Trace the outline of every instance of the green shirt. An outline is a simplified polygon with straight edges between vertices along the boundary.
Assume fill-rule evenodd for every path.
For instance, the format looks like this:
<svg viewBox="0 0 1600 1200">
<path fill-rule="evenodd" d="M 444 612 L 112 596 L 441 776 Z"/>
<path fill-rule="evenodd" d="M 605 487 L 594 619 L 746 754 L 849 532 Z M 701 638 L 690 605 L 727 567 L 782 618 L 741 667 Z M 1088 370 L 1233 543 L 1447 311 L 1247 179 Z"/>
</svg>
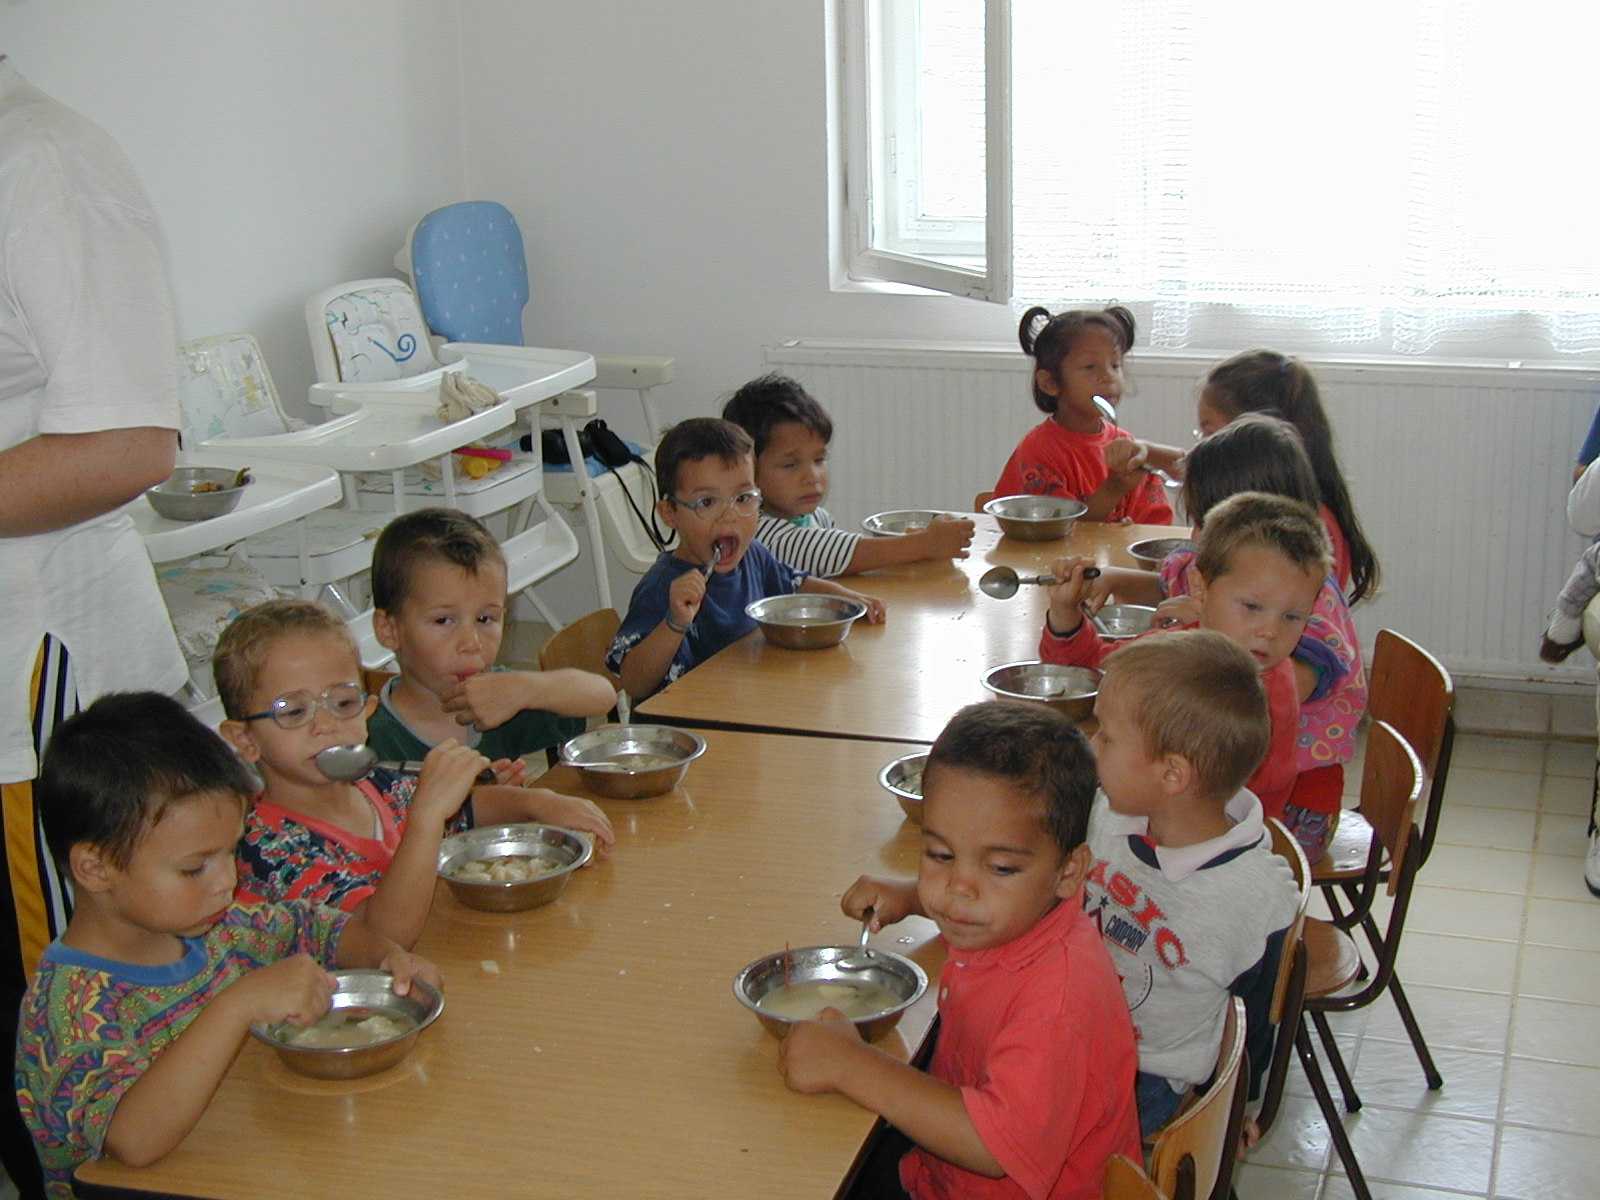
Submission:
<svg viewBox="0 0 1600 1200">
<path fill-rule="evenodd" d="M 584 730 L 587 723 L 582 718 L 562 717 L 544 710 L 526 709 L 498 727 L 480 731 L 471 726 L 462 726 L 459 741 L 476 749 L 492 761 L 504 758 L 517 758 L 561 744 Z M 395 681 L 391 680 L 380 693 L 380 705 L 368 722 L 367 744 L 384 760 L 413 761 L 423 759 L 433 747 L 408 726 L 391 706 L 390 697 Z"/>
</svg>

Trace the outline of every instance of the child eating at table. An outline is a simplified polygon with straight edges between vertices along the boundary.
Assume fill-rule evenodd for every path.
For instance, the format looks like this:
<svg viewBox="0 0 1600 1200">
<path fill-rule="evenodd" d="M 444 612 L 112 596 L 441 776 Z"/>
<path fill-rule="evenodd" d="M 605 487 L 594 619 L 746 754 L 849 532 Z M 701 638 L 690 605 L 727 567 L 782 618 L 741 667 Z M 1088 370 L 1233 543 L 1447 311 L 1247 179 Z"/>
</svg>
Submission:
<svg viewBox="0 0 1600 1200">
<path fill-rule="evenodd" d="M 76 1166 L 105 1154 L 134 1166 L 152 1163 L 176 1147 L 199 1120 L 253 1023 L 309 1024 L 327 1012 L 334 982 L 327 967 L 376 967 L 393 973 L 396 993 L 407 993 L 414 977 L 438 985 L 437 969 L 375 932 L 363 919 L 303 901 L 259 905 L 236 900 L 234 850 L 255 780 L 228 747 L 173 699 L 154 693 L 114 693 L 58 726 L 42 763 L 38 787 L 44 829 L 60 870 L 73 880 L 76 905 L 63 935 L 48 947 L 23 1002 L 16 1054 L 16 1087 L 21 1111 L 35 1140 L 50 1197 L 69 1198 Z"/>
<path fill-rule="evenodd" d="M 721 416 L 744 429 L 754 442 L 756 484 L 762 495 L 762 514 L 754 537 L 781 561 L 807 573 L 828 577 L 855 574 L 894 564 L 965 557 L 975 529 L 972 520 L 938 515 L 925 528 L 896 537 L 867 537 L 838 528 L 822 504 L 828 485 L 827 455 L 834 427 L 828 414 L 797 380 L 774 372 L 741 386 L 726 403 Z"/>
<path fill-rule="evenodd" d="M 1123 361 L 1134 342 L 1135 326 L 1132 313 L 1120 305 L 1101 310 L 1070 310 L 1053 315 L 1038 305 L 1023 314 L 1018 330 L 1022 350 L 1036 361 L 1032 379 L 1032 400 L 1048 417 L 1025 436 L 1009 458 L 995 485 L 995 495 L 1034 494 L 1073 497 L 1088 505 L 1086 519 L 1170 525 L 1173 515 L 1161 482 L 1146 469 L 1155 466 L 1177 474 L 1182 453 L 1174 448 L 1136 441 L 1113 422 L 1105 419 L 1094 401 L 1099 396 L 1115 408 L 1123 391 Z"/>
<path fill-rule="evenodd" d="M 754 538 L 762 497 L 755 481 L 754 444 L 746 432 L 727 420 L 693 417 L 672 427 L 656 447 L 655 464 L 660 497 L 656 512 L 678 535 L 678 546 L 661 554 L 635 587 L 627 613 L 606 656 L 606 666 L 618 674 L 629 697 L 640 701 L 757 627 L 745 606 L 764 597 L 802 592 L 844 596 L 866 604 L 869 624 L 885 620 L 883 602 L 782 564 Z"/>
<path fill-rule="evenodd" d="M 306 899 L 352 912 L 364 911 L 373 927 L 407 947 L 419 936 L 433 898 L 439 845 L 446 832 L 483 824 L 534 820 L 588 831 L 604 844 L 612 840 L 611 825 L 591 802 L 540 789 L 476 784 L 477 775 L 491 763 L 481 752 L 448 739 L 428 752 L 419 777 L 380 767 L 355 784 L 331 779 L 318 766 L 316 755 L 327 747 L 363 743 L 376 701 L 363 692 L 358 651 L 346 626 L 331 613 L 310 601 L 281 599 L 247 609 L 222 633 L 212 663 L 226 717 L 219 730 L 245 760 L 258 766 L 265 786 L 248 812 L 237 854 L 242 893 L 265 900 Z"/>
<path fill-rule="evenodd" d="M 1294 918 L 1298 896 L 1288 864 L 1272 851 L 1259 799 L 1243 786 L 1267 750 L 1271 730 L 1261 677 L 1251 656 L 1222 634 L 1195 629 L 1135 642 L 1108 659 L 1095 706 L 1098 728 L 1091 741 L 1102 788 L 1089 819 L 1088 843 L 1092 858 L 1083 902 L 1110 953 L 1135 1025 L 1139 1062 L 1137 1093 L 1141 1133 L 1149 1138 L 1173 1116 L 1185 1092 L 1211 1078 L 1232 994 L 1245 998 L 1252 1083 L 1266 1070 L 1271 1045 L 1268 1015 L 1284 933 Z"/>
<path fill-rule="evenodd" d="M 914 914 L 933 919 L 950 952 L 939 979 L 940 1032 L 927 1074 L 859 1040 L 851 1023 L 833 1008 L 793 1028 L 779 1049 L 779 1066 L 789 1087 L 804 1093 L 840 1092 L 881 1116 L 916 1145 L 898 1164 L 898 1179 L 862 1181 L 876 1195 L 985 1197 L 1049 1197 L 1054 1200 L 1099 1198 L 1105 1162 L 1115 1152 L 1140 1160 L 1133 1088 L 1136 1052 L 1126 1003 L 1094 922 L 1079 899 L 1092 859 L 1085 838 L 1096 781 L 1086 739 L 1063 717 L 1043 707 L 993 702 L 967 706 L 952 718 L 932 747 L 924 776 L 923 856 L 915 882 L 861 877 L 842 898 L 845 913 L 878 929 Z"/>
<path fill-rule="evenodd" d="M 1280 496 L 1244 491 L 1211 508 L 1200 531 L 1192 581 L 1193 594 L 1175 623 L 1220 631 L 1245 649 L 1257 664 L 1268 698 L 1272 735 L 1266 755 L 1247 782 L 1269 816 L 1284 819 L 1299 770 L 1295 746 L 1300 714 L 1299 690 L 1290 656 L 1305 630 L 1332 565 L 1328 540 L 1317 513 L 1309 505 Z M 1095 565 L 1089 558 L 1071 557 L 1056 562 L 1053 572 L 1060 582 L 1051 589 L 1048 613 L 1039 645 L 1043 661 L 1094 667 L 1116 651 L 1117 643 L 1104 642 L 1083 608 L 1091 586 L 1084 573 Z M 1319 858 L 1330 823 L 1312 814 L 1290 829 Z M 1140 637 L 1162 636 L 1166 629 L 1160 625 Z"/>
</svg>

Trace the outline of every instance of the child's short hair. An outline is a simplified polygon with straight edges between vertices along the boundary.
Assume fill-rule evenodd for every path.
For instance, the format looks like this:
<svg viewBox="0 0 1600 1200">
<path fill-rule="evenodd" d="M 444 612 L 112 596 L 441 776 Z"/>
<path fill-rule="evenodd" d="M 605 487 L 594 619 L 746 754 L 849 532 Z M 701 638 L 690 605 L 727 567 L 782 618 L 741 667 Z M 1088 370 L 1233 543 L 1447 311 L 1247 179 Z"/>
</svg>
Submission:
<svg viewBox="0 0 1600 1200">
<path fill-rule="evenodd" d="M 943 766 L 991 775 L 1040 800 L 1044 810 L 1044 826 L 1065 855 L 1086 841 L 1090 809 L 1098 783 L 1092 751 L 1082 733 L 1063 715 L 1042 706 L 1008 700 L 970 704 L 952 717 L 931 748 L 925 775 Z"/>
<path fill-rule="evenodd" d="M 1134 640 L 1106 659 L 1102 692 L 1113 690 L 1124 702 L 1151 759 L 1175 753 L 1190 762 L 1199 792 L 1206 798 L 1224 801 L 1240 789 L 1266 755 L 1270 739 L 1269 708 L 1259 669 L 1249 653 L 1219 632 L 1197 629 Z"/>
<path fill-rule="evenodd" d="M 719 418 L 700 417 L 686 419 L 671 427 L 662 438 L 656 449 L 655 462 L 658 491 L 661 497 L 671 500 L 676 494 L 678 470 L 682 463 L 714 457 L 731 466 L 754 453 L 754 445 L 749 434 L 731 421 Z"/>
<path fill-rule="evenodd" d="M 223 632 L 213 653 L 212 668 L 219 696 L 228 719 L 239 720 L 245 715 L 272 642 L 290 634 L 321 634 L 339 638 L 347 644 L 359 667 L 359 648 L 345 623 L 333 613 L 312 601 L 281 598 L 259 604 L 239 614 Z"/>
<path fill-rule="evenodd" d="M 1301 569 L 1325 577 L 1332 571 L 1332 555 L 1327 532 L 1316 509 L 1308 503 L 1258 492 L 1240 492 L 1219 503 L 1209 511 L 1199 534 L 1195 566 L 1204 579 L 1211 582 L 1227 573 L 1237 552 L 1244 547 L 1261 546 L 1276 550 Z"/>
<path fill-rule="evenodd" d="M 1053 378 L 1058 378 L 1061 365 L 1078 336 L 1087 328 L 1100 328 L 1111 334 L 1124 354 L 1131 350 L 1135 337 L 1135 321 L 1132 312 L 1123 306 L 1113 305 L 1104 310 L 1069 310 L 1052 315 L 1043 306 L 1033 306 L 1022 315 L 1019 326 L 1019 341 L 1023 351 L 1034 358 L 1036 370 L 1043 369 Z M 1030 375 L 1034 403 L 1041 412 L 1055 413 L 1058 399 L 1043 390 Z"/>
<path fill-rule="evenodd" d="M 94 845 L 117 867 L 125 869 L 144 830 L 160 821 L 168 806 L 197 795 L 224 792 L 238 796 L 242 804 L 259 789 L 259 780 L 223 740 L 169 696 L 154 692 L 109 693 L 55 729 L 42 762 L 37 786 L 41 820 L 48 843 L 64 875 L 69 874 L 69 851 L 80 842 Z"/>
<path fill-rule="evenodd" d="M 457 509 L 437 507 L 421 509 L 395 517 L 382 531 L 374 549 L 371 578 L 374 608 L 395 615 L 409 594 L 417 567 L 427 561 L 445 561 L 475 576 L 487 562 L 506 567 L 503 550 L 485 526 L 477 519 Z"/>
<path fill-rule="evenodd" d="M 1204 438 L 1187 453 L 1183 495 L 1185 510 L 1195 525 L 1202 526 L 1209 511 L 1233 494 L 1249 491 L 1284 496 L 1318 507 L 1321 493 L 1298 431 L 1287 421 L 1264 414 L 1247 414 Z"/>
<path fill-rule="evenodd" d="M 819 403 L 794 379 L 779 373 L 770 373 L 745 384 L 735 391 L 724 405 L 722 417 L 744 429 L 754 441 L 754 453 L 759 456 L 765 449 L 775 428 L 784 423 L 798 423 L 825 442 L 830 442 L 833 430 L 831 418 Z"/>
</svg>

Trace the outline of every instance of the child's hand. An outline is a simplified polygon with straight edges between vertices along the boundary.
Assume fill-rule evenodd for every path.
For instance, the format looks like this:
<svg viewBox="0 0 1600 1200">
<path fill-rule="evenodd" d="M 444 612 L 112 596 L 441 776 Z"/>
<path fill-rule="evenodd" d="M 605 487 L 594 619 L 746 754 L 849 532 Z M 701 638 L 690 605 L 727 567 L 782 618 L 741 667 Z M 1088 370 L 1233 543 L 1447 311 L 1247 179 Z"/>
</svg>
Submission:
<svg viewBox="0 0 1600 1200">
<path fill-rule="evenodd" d="M 538 706 L 532 694 L 531 673 L 519 671 L 483 671 L 468 677 L 440 695 L 443 709 L 454 716 L 458 723 L 484 729 L 497 728 L 525 709 Z"/>
<path fill-rule="evenodd" d="M 1050 627 L 1058 636 L 1066 636 L 1075 632 L 1083 620 L 1094 581 L 1084 579 L 1084 572 L 1096 565 L 1091 558 L 1078 556 L 1059 559 L 1053 565 L 1051 573 L 1060 581 L 1049 590 L 1049 602 L 1048 619 Z"/>
<path fill-rule="evenodd" d="M 1130 475 L 1143 469 L 1148 459 L 1149 451 L 1148 445 L 1130 438 L 1118 437 L 1104 447 L 1104 457 L 1108 470 L 1114 475 Z"/>
<path fill-rule="evenodd" d="M 874 933 L 915 913 L 915 884 L 907 881 L 885 879 L 862 875 L 847 891 L 841 901 L 841 910 L 853 919 L 863 920 L 868 909 L 874 910 L 869 929 Z"/>
<path fill-rule="evenodd" d="M 439 990 L 442 986 L 442 980 L 437 966 L 432 961 L 402 949 L 397 946 L 388 953 L 379 964 L 379 969 L 389 972 L 393 977 L 392 990 L 395 995 L 403 996 L 409 993 L 413 979 L 419 979 Z"/>
<path fill-rule="evenodd" d="M 596 849 L 602 857 L 607 856 L 615 843 L 615 833 L 612 825 L 605 813 L 589 799 L 562 794 L 546 789 L 536 789 L 529 792 L 529 815 L 542 822 L 591 834 L 596 840 Z"/>
<path fill-rule="evenodd" d="M 424 759 L 412 807 L 414 813 L 423 813 L 442 823 L 460 809 L 476 782 L 478 775 L 491 764 L 483 754 L 450 738 L 432 749 Z"/>
<path fill-rule="evenodd" d="M 706 588 L 706 580 L 699 568 L 690 568 L 675 579 L 669 589 L 668 616 L 675 625 L 685 627 L 693 622 L 704 599 Z"/>
<path fill-rule="evenodd" d="M 865 619 L 870 624 L 876 625 L 885 623 L 887 610 L 885 603 L 879 598 L 856 592 L 850 591 L 849 595 L 863 603 L 866 607 Z"/>
<path fill-rule="evenodd" d="M 822 1009 L 817 1020 L 799 1023 L 792 1027 L 779 1046 L 778 1068 L 789 1089 L 810 1095 L 838 1090 L 838 1082 L 848 1070 L 851 1059 L 864 1045 L 851 1021 L 837 1008 Z"/>
<path fill-rule="evenodd" d="M 526 772 L 526 762 L 520 758 L 502 758 L 491 763 L 491 769 L 495 772 L 497 784 L 505 786 L 521 786 Z"/>
<path fill-rule="evenodd" d="M 250 972 L 237 980 L 222 993 L 237 1006 L 248 1023 L 272 1024 L 285 1021 L 300 1026 L 310 1025 L 328 1012 L 336 979 L 309 955 L 302 953 Z"/>
<path fill-rule="evenodd" d="M 1154 628 L 1168 628 L 1197 623 L 1200 616 L 1200 603 L 1194 597 L 1185 595 L 1170 598 L 1161 602 L 1157 607 L 1153 623 Z"/>
<path fill-rule="evenodd" d="M 910 535 L 918 540 L 927 559 L 964 559 L 968 557 L 968 548 L 974 536 L 975 524 L 969 519 L 939 514 L 922 532 Z"/>
</svg>

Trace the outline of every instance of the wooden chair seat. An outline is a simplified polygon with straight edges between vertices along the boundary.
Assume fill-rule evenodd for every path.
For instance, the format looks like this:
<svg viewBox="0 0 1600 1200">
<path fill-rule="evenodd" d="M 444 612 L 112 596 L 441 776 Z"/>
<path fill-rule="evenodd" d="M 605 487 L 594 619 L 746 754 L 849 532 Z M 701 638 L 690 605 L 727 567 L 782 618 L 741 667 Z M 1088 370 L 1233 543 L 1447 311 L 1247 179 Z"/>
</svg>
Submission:
<svg viewBox="0 0 1600 1200">
<path fill-rule="evenodd" d="M 1308 997 L 1324 996 L 1341 990 L 1356 980 L 1361 968 L 1361 957 L 1355 941 L 1347 934 L 1326 921 L 1308 917 L 1304 924 L 1304 940 L 1307 954 L 1306 993 Z"/>
<path fill-rule="evenodd" d="M 1321 858 L 1312 865 L 1312 883 L 1317 885 L 1358 880 L 1364 872 L 1373 838 L 1373 831 L 1369 822 L 1356 810 L 1346 810 L 1340 816 L 1332 842 Z"/>
</svg>

